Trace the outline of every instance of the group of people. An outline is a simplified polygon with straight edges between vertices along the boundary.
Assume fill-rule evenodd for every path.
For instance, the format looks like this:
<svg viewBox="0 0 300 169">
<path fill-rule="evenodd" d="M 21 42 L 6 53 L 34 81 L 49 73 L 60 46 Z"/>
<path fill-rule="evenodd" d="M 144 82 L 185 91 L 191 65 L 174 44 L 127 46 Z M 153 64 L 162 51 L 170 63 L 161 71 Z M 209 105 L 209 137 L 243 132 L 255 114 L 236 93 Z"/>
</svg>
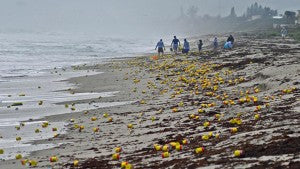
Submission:
<svg viewBox="0 0 300 169">
<path fill-rule="evenodd" d="M 177 54 L 179 50 L 180 45 L 180 41 L 175 35 L 174 38 L 172 41 L 170 51 L 174 51 L 175 54 Z M 164 54 L 165 48 L 165 46 L 162 39 L 160 39 L 160 40 L 157 44 L 155 50 L 158 49 L 158 54 L 159 56 Z M 225 49 L 230 49 L 233 47 L 234 39 L 232 35 L 230 35 L 227 40 L 224 46 Z M 190 43 L 186 40 L 188 39 L 184 39 L 184 45 L 183 43 L 182 53 L 184 54 L 188 54 L 190 50 Z M 214 50 L 216 50 L 218 47 L 218 41 L 217 37 L 215 37 L 213 43 Z M 199 52 L 202 50 L 203 45 L 203 41 L 201 40 L 199 40 L 199 41 L 197 44 Z"/>
</svg>

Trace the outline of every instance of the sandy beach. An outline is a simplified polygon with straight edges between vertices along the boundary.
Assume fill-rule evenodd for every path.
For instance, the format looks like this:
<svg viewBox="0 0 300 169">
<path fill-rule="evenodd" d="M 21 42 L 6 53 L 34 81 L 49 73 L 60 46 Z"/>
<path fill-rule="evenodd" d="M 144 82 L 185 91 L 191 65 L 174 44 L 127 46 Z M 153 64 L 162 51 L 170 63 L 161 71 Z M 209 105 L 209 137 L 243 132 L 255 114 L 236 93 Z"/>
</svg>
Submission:
<svg viewBox="0 0 300 169">
<path fill-rule="evenodd" d="M 166 55 L 157 59 L 149 56 L 121 59 L 115 59 L 108 63 L 101 64 L 77 66 L 72 68 L 87 71 L 104 72 L 100 74 L 72 78 L 67 81 L 77 85 L 69 91 L 75 93 L 97 93 L 118 91 L 113 97 L 100 97 L 96 99 L 86 99 L 60 103 L 60 105 L 73 104 L 76 109 L 76 104 L 111 103 L 121 103 L 104 108 L 98 108 L 88 111 L 83 111 L 44 117 L 38 121 L 49 121 L 49 128 L 53 128 L 56 122 L 65 122 L 66 133 L 44 140 L 34 142 L 33 144 L 58 144 L 58 147 L 34 152 L 27 156 L 17 160 L 0 161 L 0 168 L 6 169 L 37 168 L 100 168 L 121 168 L 121 163 L 125 161 L 129 163 L 123 167 L 149 169 L 160 168 L 300 168 L 300 63 L 300 44 L 292 39 L 270 38 L 266 39 L 249 34 L 238 34 L 235 46 L 232 50 L 219 50 L 215 52 L 208 47 L 201 53 L 193 52 L 189 55 Z M 25 159 L 37 161 L 37 166 L 25 166 L 20 163 Z M 57 156 L 57 162 L 50 162 L 49 158 Z M 118 152 L 119 159 L 112 158 Z M 74 160 L 78 160 L 78 165 L 74 165 Z M 115 149 L 120 146 L 122 151 Z"/>
</svg>

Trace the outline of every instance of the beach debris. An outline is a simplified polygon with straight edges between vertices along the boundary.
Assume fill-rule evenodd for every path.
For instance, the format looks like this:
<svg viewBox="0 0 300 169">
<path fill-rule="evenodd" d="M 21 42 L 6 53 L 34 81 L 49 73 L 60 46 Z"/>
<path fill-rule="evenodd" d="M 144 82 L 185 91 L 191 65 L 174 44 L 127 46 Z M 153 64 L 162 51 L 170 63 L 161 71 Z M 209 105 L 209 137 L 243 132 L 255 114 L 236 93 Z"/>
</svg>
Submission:
<svg viewBox="0 0 300 169">
<path fill-rule="evenodd" d="M 35 128 L 35 133 L 39 133 L 40 131 L 41 130 L 37 128 L 36 130 Z"/>
<path fill-rule="evenodd" d="M 92 116 L 91 121 L 96 121 L 97 119 L 97 117 L 93 117 Z"/>
<path fill-rule="evenodd" d="M 25 96 L 25 93 L 20 93 L 19 96 L 21 97 Z"/>
<path fill-rule="evenodd" d="M 55 127 L 51 129 L 53 130 L 51 131 L 55 131 L 59 130 Z"/>
<path fill-rule="evenodd" d="M 46 122 L 43 122 L 42 124 L 43 129 L 44 128 L 48 127 L 49 123 L 47 120 Z"/>
<path fill-rule="evenodd" d="M 0 154 L 4 154 L 4 150 L 2 149 L 0 149 Z"/>
<path fill-rule="evenodd" d="M 22 161 L 21 159 L 21 164 L 24 165 L 25 165 L 30 161 L 27 159 L 23 159 Z"/>
<path fill-rule="evenodd" d="M 22 106 L 24 104 L 21 102 L 16 102 L 11 105 L 12 106 Z"/>
<path fill-rule="evenodd" d="M 68 108 L 70 106 L 67 104 L 65 104 L 65 108 Z"/>
<path fill-rule="evenodd" d="M 57 162 L 58 160 L 59 159 L 55 156 L 51 156 L 53 157 L 50 157 L 50 162 Z"/>
<path fill-rule="evenodd" d="M 16 136 L 16 141 L 21 141 L 22 138 L 19 136 L 17 138 Z"/>
<path fill-rule="evenodd" d="M 79 127 L 79 131 L 80 133 L 83 129 L 84 131 L 85 126 L 84 128 L 84 125 L 80 125 Z"/>
<path fill-rule="evenodd" d="M 173 114 L 174 113 L 178 112 L 178 109 L 176 107 L 172 109 Z"/>
<path fill-rule="evenodd" d="M 73 123 L 75 122 L 75 119 L 70 119 L 70 122 Z"/>
<path fill-rule="evenodd" d="M 42 105 L 43 103 L 43 101 L 39 101 L 38 104 L 38 105 Z"/>
<path fill-rule="evenodd" d="M 112 155 L 112 159 L 115 160 L 119 160 L 120 158 L 120 154 L 119 153 L 115 153 Z"/>
<path fill-rule="evenodd" d="M 15 126 L 16 130 L 20 130 L 20 126 Z"/>
</svg>

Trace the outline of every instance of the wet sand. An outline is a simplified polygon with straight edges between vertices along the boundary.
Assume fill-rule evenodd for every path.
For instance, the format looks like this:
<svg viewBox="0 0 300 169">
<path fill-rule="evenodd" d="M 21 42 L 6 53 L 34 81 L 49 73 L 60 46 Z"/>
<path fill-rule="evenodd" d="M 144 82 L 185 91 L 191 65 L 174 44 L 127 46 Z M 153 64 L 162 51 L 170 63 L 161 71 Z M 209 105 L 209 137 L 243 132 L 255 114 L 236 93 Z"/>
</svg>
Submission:
<svg viewBox="0 0 300 169">
<path fill-rule="evenodd" d="M 148 56 L 131 59 L 115 60 L 110 63 L 92 66 L 81 66 L 76 69 L 93 70 L 104 72 L 103 74 L 69 79 L 73 83 L 79 86 L 71 91 L 75 93 L 120 91 L 117 95 L 112 97 L 83 100 L 79 100 L 74 103 L 121 102 L 133 101 L 131 104 L 106 108 L 101 108 L 87 112 L 77 112 L 46 117 L 40 120 L 47 120 L 50 124 L 60 121 L 67 121 L 67 133 L 59 136 L 37 142 L 58 144 L 63 143 L 58 147 L 33 153 L 25 158 L 38 160 L 37 168 L 120 168 L 122 161 L 126 161 L 136 168 L 283 168 L 300 168 L 300 103 L 299 99 L 300 87 L 300 44 L 290 39 L 284 40 L 276 38 L 270 39 L 262 39 L 249 35 L 238 35 L 234 50 L 213 52 L 210 49 L 199 54 L 193 53 L 188 56 L 183 55 L 175 56 L 167 55 L 156 60 Z M 0 161 L 1 168 L 24 168 L 18 160 Z M 154 150 L 154 144 L 169 146 L 170 157 L 162 159 L 162 151 Z M 119 160 L 112 159 L 116 147 L 122 147 Z M 234 150 L 243 150 L 242 156 L 234 157 Z M 51 156 L 57 156 L 58 162 L 52 163 L 48 162 Z M 195 149 L 203 146 L 204 152 L 196 154 Z M 172 145 L 182 145 L 182 150 L 176 150 Z M 74 167 L 73 160 L 79 160 L 79 167 Z M 99 132 L 94 133 L 93 128 L 99 127 Z M 76 126 L 85 126 L 81 131 Z M 187 144 L 183 144 L 183 139 L 187 139 Z M 128 128 L 128 124 L 132 124 L 132 128 Z M 92 121 L 93 116 L 98 119 Z M 74 122 L 69 121 L 74 118 Z"/>
</svg>

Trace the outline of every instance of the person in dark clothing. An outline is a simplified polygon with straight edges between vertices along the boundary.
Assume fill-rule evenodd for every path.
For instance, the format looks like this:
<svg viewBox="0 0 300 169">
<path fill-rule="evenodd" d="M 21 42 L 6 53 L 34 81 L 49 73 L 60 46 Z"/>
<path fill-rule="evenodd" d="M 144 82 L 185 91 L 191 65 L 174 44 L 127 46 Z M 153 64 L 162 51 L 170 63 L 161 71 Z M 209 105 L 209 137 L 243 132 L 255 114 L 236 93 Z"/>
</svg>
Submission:
<svg viewBox="0 0 300 169">
<path fill-rule="evenodd" d="M 230 35 L 227 40 L 228 43 L 229 41 L 233 44 L 234 43 L 234 39 L 232 35 Z"/>
<path fill-rule="evenodd" d="M 157 44 L 155 48 L 155 51 L 158 47 L 158 56 L 165 54 L 164 53 L 165 47 L 162 39 L 160 39 L 160 40 Z"/>
<path fill-rule="evenodd" d="M 178 48 L 180 45 L 180 43 L 179 38 L 178 40 L 176 36 L 174 36 L 174 38 L 171 44 L 171 48 L 172 47 L 174 52 L 176 53 L 174 54 L 177 54 Z"/>
<path fill-rule="evenodd" d="M 199 40 L 198 45 L 198 47 L 199 53 L 202 49 L 203 44 L 202 40 Z"/>
<path fill-rule="evenodd" d="M 186 38 L 185 40 L 184 38 L 184 43 L 182 53 L 187 54 L 189 53 L 190 47 L 189 43 Z"/>
</svg>

